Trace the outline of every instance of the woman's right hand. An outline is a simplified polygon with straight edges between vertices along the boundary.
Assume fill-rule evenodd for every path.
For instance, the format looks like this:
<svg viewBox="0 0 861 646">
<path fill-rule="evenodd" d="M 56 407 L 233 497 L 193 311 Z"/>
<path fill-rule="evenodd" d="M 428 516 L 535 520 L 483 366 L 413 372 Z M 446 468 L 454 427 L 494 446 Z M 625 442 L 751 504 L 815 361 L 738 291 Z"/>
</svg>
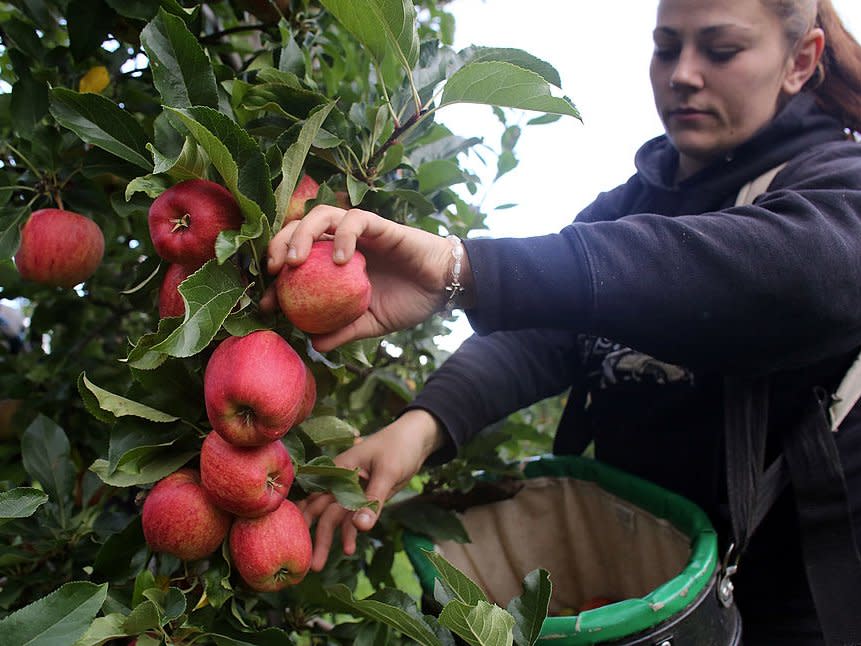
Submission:
<svg viewBox="0 0 861 646">
<path fill-rule="evenodd" d="M 350 555 L 355 552 L 357 531 L 368 531 L 374 526 L 385 502 L 391 495 L 406 485 L 419 470 L 429 455 L 444 444 L 445 434 L 435 417 L 423 409 L 413 409 L 406 412 L 393 422 L 337 456 L 334 460 L 337 466 L 358 470 L 360 478 L 366 482 L 365 493 L 368 499 L 378 503 L 376 510 L 365 508 L 355 512 L 350 511 L 338 504 L 333 495 L 328 493 L 313 494 L 298 504 L 310 526 L 316 521 L 314 536 L 311 569 L 319 572 L 325 565 L 336 530 L 340 527 L 343 552 Z"/>
<path fill-rule="evenodd" d="M 412 227 L 395 223 L 370 212 L 358 209 L 346 210 L 331 206 L 321 205 L 312 209 L 303 219 L 290 222 L 272 238 L 268 248 L 268 272 L 276 275 L 285 264 L 292 266 L 300 265 L 308 256 L 313 242 L 325 234 L 334 235 L 333 260 L 339 264 L 346 263 L 358 246 L 366 257 L 368 274 L 372 285 L 372 295 L 368 311 L 356 321 L 333 333 L 313 337 L 313 344 L 318 351 L 326 351 L 353 340 L 384 335 L 389 332 L 410 328 L 425 320 L 441 309 L 446 297 L 445 288 L 449 280 L 452 261 L 452 244 L 443 237 Z M 259 304 L 264 311 L 274 311 L 278 306 L 271 287 Z M 465 263 L 463 276 L 469 273 Z"/>
</svg>

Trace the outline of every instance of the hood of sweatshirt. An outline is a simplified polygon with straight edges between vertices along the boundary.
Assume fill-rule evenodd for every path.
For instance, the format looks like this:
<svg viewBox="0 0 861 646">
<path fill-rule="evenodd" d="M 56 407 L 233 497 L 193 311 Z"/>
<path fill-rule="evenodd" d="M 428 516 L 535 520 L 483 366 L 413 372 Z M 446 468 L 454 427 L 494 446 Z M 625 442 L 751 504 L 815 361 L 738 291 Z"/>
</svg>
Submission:
<svg viewBox="0 0 861 646">
<path fill-rule="evenodd" d="M 845 135 L 839 121 L 822 111 L 817 105 L 815 95 L 805 92 L 793 97 L 772 120 L 752 137 L 726 156 L 677 184 L 674 177 L 678 163 L 678 153 L 665 134 L 646 142 L 636 153 L 635 164 L 641 180 L 652 188 L 669 192 L 677 192 L 695 188 L 699 191 L 718 194 L 736 191 L 739 186 L 817 144 L 844 139 Z"/>
</svg>

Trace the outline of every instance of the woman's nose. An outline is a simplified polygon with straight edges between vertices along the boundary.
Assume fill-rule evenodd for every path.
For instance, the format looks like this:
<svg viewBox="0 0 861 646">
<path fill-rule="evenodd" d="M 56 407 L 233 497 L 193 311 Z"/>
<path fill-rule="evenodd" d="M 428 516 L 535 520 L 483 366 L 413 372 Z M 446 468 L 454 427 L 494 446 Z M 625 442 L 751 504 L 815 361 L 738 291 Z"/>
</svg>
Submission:
<svg viewBox="0 0 861 646">
<path fill-rule="evenodd" d="M 683 48 L 679 55 L 675 66 L 670 77 L 670 86 L 675 89 L 700 89 L 703 85 L 703 76 L 700 62 L 696 53 L 688 48 Z"/>
</svg>

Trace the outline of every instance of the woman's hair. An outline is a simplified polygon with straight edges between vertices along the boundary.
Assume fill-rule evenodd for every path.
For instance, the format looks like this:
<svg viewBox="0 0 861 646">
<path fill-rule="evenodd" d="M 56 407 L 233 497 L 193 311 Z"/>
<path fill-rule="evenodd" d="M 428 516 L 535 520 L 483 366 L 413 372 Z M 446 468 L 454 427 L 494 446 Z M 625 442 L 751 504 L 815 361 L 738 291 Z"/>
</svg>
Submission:
<svg viewBox="0 0 861 646">
<path fill-rule="evenodd" d="M 791 49 L 795 47 L 811 28 L 818 26 L 823 29 L 825 36 L 825 47 L 819 67 L 805 87 L 816 95 L 820 107 L 840 120 L 844 126 L 855 132 L 861 132 L 861 46 L 851 34 L 847 31 L 830 0 L 762 0 L 766 6 L 777 14 L 783 22 L 785 34 Z"/>
</svg>

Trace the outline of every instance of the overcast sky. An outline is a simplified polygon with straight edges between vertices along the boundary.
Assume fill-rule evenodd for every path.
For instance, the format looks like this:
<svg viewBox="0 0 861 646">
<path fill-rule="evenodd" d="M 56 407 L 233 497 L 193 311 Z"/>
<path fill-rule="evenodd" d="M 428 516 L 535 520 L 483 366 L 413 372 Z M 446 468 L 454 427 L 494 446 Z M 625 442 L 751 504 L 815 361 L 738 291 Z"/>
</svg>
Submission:
<svg viewBox="0 0 861 646">
<path fill-rule="evenodd" d="M 564 93 L 571 98 L 582 114 L 583 123 L 567 116 L 552 124 L 525 128 L 516 150 L 520 162 L 517 168 L 492 185 L 484 187 L 478 198 L 488 216 L 489 230 L 473 234 L 494 237 L 539 235 L 559 231 L 600 192 L 624 182 L 634 173 L 633 154 L 644 141 L 663 132 L 655 111 L 648 75 L 657 0 L 456 0 L 449 6 L 456 19 L 456 49 L 473 44 L 521 48 L 554 65 L 560 73 Z M 497 149 L 501 127 L 487 106 L 455 106 L 443 108 L 438 117 L 458 134 L 484 136 L 487 142 Z M 861 38 L 861 0 L 833 0 L 834 6 L 856 38 Z M 461 322 L 456 335 L 442 344 L 446 347 L 456 346 L 470 330 Z M 516 202 L 517 207 L 493 212 L 495 206 Z M 525 123 L 535 112 L 512 117 Z M 481 174 L 491 180 L 495 167 Z M 481 171 L 481 166 L 473 165 L 473 170 Z"/>
</svg>

